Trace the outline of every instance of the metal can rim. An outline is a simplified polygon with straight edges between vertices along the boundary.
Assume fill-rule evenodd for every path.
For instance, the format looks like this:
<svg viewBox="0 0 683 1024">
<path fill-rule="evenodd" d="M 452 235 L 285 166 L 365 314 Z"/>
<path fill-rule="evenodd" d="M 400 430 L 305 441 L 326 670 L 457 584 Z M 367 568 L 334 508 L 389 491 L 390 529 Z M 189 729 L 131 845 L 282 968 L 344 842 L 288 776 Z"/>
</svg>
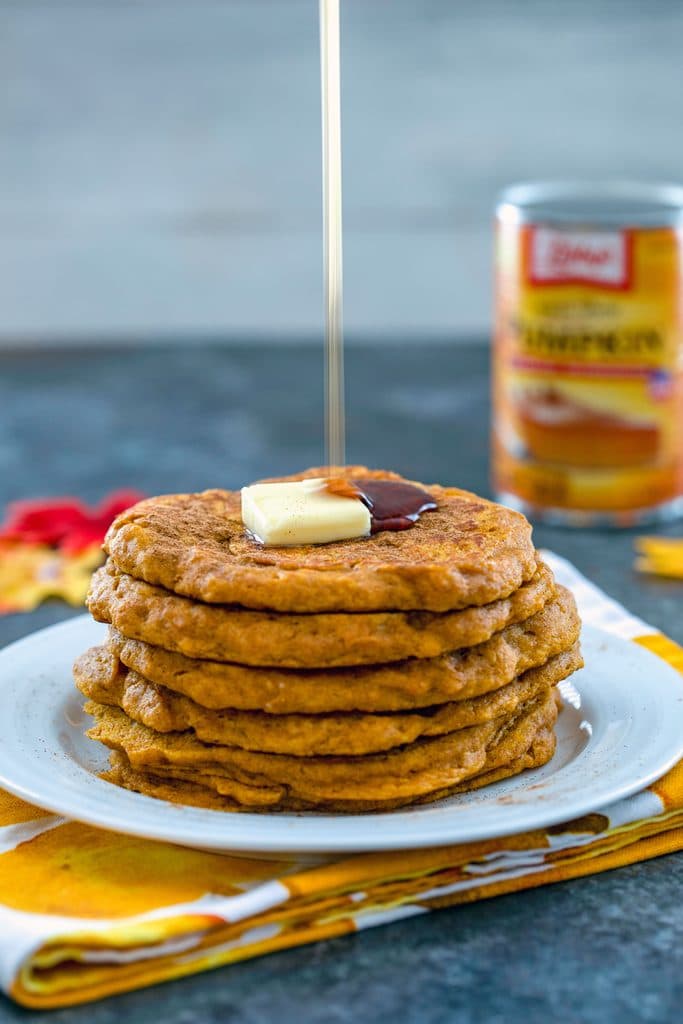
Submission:
<svg viewBox="0 0 683 1024">
<path fill-rule="evenodd" d="M 623 180 L 593 181 L 589 180 L 520 182 L 510 185 L 501 192 L 496 207 L 496 214 L 499 220 L 515 224 L 535 223 L 578 224 L 605 226 L 665 227 L 683 224 L 683 186 L 672 183 L 651 183 Z"/>
</svg>

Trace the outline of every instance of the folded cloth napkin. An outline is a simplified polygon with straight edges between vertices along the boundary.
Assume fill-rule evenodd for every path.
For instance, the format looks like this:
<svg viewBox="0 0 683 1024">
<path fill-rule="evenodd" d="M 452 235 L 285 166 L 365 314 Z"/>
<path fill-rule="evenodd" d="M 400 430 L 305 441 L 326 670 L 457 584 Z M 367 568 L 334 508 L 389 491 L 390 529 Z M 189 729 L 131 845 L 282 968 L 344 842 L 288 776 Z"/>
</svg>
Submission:
<svg viewBox="0 0 683 1024">
<path fill-rule="evenodd" d="M 119 835 L 54 817 L 0 791 L 0 979 L 7 994 L 27 1007 L 48 1008 L 80 1003 L 292 946 L 332 937 L 448 906 L 610 869 L 683 848 L 683 761 L 658 782 L 637 795 L 567 824 L 501 839 L 431 849 L 330 858 L 315 863 L 216 855 Z M 574 589 L 584 620 L 646 647 L 683 672 L 683 649 L 612 601 L 561 558 L 546 555 L 560 580 Z"/>
</svg>

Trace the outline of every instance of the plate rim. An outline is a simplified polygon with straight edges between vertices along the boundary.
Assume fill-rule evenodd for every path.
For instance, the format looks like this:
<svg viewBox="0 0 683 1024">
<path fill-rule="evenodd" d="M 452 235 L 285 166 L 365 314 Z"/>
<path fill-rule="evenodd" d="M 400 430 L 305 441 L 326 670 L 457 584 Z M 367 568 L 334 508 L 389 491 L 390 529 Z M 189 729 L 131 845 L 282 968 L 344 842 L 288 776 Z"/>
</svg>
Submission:
<svg viewBox="0 0 683 1024">
<path fill-rule="evenodd" d="M 0 746 L 0 786 L 29 803 L 58 816 L 106 830 L 155 841 L 221 853 L 283 855 L 343 854 L 396 851 L 451 845 L 504 837 L 553 826 L 592 813 L 643 790 L 663 775 L 683 757 L 683 728 L 679 747 L 650 768 L 644 768 L 596 800 L 591 789 L 576 792 L 576 799 L 555 806 L 543 804 L 543 814 L 533 816 L 534 803 L 516 804 L 516 813 L 498 822 L 495 830 L 485 824 L 478 829 L 468 825 L 466 834 L 458 834 L 458 822 L 452 822 L 448 836 L 448 821 L 440 816 L 435 825 L 427 820 L 429 805 L 422 805 L 419 815 L 410 806 L 393 811 L 359 815 L 323 815 L 244 813 L 228 814 L 219 810 L 185 807 L 115 787 L 117 801 L 124 800 L 123 806 L 101 815 L 75 809 L 67 791 L 63 799 L 43 796 L 35 787 L 8 777 Z M 0 650 L 0 666 L 19 649 L 22 653 L 38 639 L 49 640 L 51 633 L 78 633 L 80 629 L 96 625 L 87 613 L 44 627 L 14 641 Z M 196 821 L 171 821 L 170 826 L 154 823 L 149 829 L 144 826 L 146 816 L 140 812 L 130 821 L 121 818 L 127 803 L 144 811 L 145 806 L 164 807 L 190 818 L 206 818 L 202 839 L 194 840 L 190 832 Z M 673 679 L 680 674 L 668 662 L 641 645 L 587 623 L 583 627 L 584 636 L 607 639 L 610 644 L 639 651 L 637 656 L 656 665 Z M 325 821 L 349 822 L 349 834 L 326 841 L 323 833 Z M 250 825 L 265 821 L 281 824 L 274 834 L 249 839 Z M 320 830 L 315 840 L 304 834 L 287 835 L 301 820 L 317 822 Z M 227 821 L 238 825 L 228 837 L 218 834 Z M 373 822 L 378 826 L 359 833 L 360 822 Z M 109 788 L 113 785 L 90 775 L 95 783 Z M 410 827 L 406 818 L 421 824 L 421 828 Z M 89 772 L 76 762 L 78 771 Z M 683 724 L 683 700 L 679 714 Z M 80 645 L 73 658 L 83 649 Z"/>
</svg>

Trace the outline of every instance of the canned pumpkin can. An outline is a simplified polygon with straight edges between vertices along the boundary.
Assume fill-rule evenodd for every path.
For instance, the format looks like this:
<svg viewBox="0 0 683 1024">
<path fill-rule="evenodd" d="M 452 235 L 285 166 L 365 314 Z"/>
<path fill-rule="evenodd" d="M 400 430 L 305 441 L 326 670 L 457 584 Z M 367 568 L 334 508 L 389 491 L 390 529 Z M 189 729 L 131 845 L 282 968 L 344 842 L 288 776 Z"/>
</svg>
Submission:
<svg viewBox="0 0 683 1024">
<path fill-rule="evenodd" d="M 625 526 L 679 516 L 683 508 L 683 187 L 627 184 L 556 183 L 512 186 L 502 194 L 496 213 L 496 281 L 493 368 L 493 483 L 500 499 L 539 519 L 574 525 L 600 523 Z"/>
</svg>

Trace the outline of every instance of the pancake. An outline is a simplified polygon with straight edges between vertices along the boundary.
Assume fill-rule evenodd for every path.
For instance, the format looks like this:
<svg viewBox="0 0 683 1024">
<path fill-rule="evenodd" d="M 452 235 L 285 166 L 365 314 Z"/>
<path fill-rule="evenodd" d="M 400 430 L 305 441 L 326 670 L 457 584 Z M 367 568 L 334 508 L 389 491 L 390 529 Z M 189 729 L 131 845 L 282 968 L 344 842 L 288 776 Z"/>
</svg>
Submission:
<svg viewBox="0 0 683 1024">
<path fill-rule="evenodd" d="M 479 789 L 533 768 L 540 767 L 550 761 L 556 750 L 556 737 L 551 724 L 539 730 L 527 751 L 507 764 L 495 768 L 491 768 L 450 789 L 444 796 L 454 795 Z"/>
<path fill-rule="evenodd" d="M 536 566 L 530 525 L 523 515 L 460 489 L 428 486 L 439 507 L 422 515 L 416 527 L 400 532 L 380 532 L 369 538 L 294 547 L 265 547 L 250 538 L 241 521 L 240 493 L 214 489 L 200 494 L 167 495 L 144 500 L 116 518 L 107 535 L 104 547 L 123 573 L 201 602 L 240 605 L 247 608 L 301 613 L 343 611 L 424 610 L 439 612 L 485 604 L 507 597 L 535 575 Z M 397 474 L 357 467 L 317 468 L 282 479 L 294 480 L 332 473 L 349 477 L 402 480 Z"/>
<path fill-rule="evenodd" d="M 125 636 L 195 658 L 252 665 L 288 667 L 327 667 L 392 662 L 410 657 L 429 658 L 460 648 L 481 643 L 509 624 L 525 620 L 542 608 L 556 593 L 551 571 L 539 560 L 535 576 L 508 597 L 486 605 L 443 613 L 423 612 L 319 613 L 304 615 L 284 615 L 220 605 L 201 604 L 121 573 L 111 560 L 93 576 L 87 604 L 95 619 L 111 623 Z"/>
<path fill-rule="evenodd" d="M 431 739 L 422 739 L 395 750 L 358 757 L 294 757 L 287 755 L 259 753 L 238 748 L 204 744 L 187 733 L 160 734 L 129 719 L 120 709 L 89 702 L 85 710 L 97 720 L 87 735 L 115 750 L 124 751 L 133 769 L 192 782 L 198 779 L 220 793 L 223 779 L 269 788 L 278 784 L 283 791 L 277 806 L 292 806 L 288 801 L 332 809 L 353 809 L 363 805 L 396 806 L 448 789 L 483 771 L 495 770 L 524 755 L 538 732 L 552 725 L 557 715 L 557 705 L 549 687 L 510 715 Z M 228 794 L 233 798 L 234 786 Z"/>
<path fill-rule="evenodd" d="M 354 783 L 306 785 L 299 780 L 281 784 L 278 800 L 273 800 L 273 784 L 260 777 L 240 778 L 171 765 L 139 763 L 132 744 L 128 750 L 115 747 L 109 772 L 104 773 L 104 778 L 130 789 L 172 801 L 225 810 L 316 810 L 347 813 L 388 810 L 408 804 L 429 802 L 482 786 L 547 762 L 552 756 L 555 746 L 553 728 L 557 715 L 557 705 L 552 695 L 547 690 L 514 720 L 493 730 L 488 726 L 488 745 L 476 750 L 471 740 L 466 754 L 464 746 L 458 755 L 439 752 L 435 762 L 429 760 L 436 744 L 447 749 L 449 738 L 412 745 L 407 750 L 423 758 L 421 770 L 412 769 L 406 778 L 396 776 L 386 762 L 396 761 L 397 754 L 357 759 L 362 763 L 385 764 L 388 774 L 365 785 L 360 778 Z M 341 759 L 326 759 L 337 766 Z M 457 742 L 454 738 L 450 744 L 453 749 Z M 250 793 L 255 787 L 259 794 Z"/>
<path fill-rule="evenodd" d="M 420 713 L 397 713 L 363 714 L 351 712 L 323 715 L 290 714 L 276 715 L 260 712 L 227 710 L 213 711 L 204 708 L 187 698 L 151 683 L 135 672 L 127 669 L 106 648 L 93 648 L 78 659 L 74 668 L 75 682 L 85 696 L 99 703 L 119 707 L 132 719 L 159 733 L 191 731 L 196 738 L 205 743 L 234 746 L 249 750 L 297 756 L 355 756 L 389 750 L 428 737 L 439 736 L 513 714 L 541 691 L 565 678 L 583 664 L 577 643 L 572 649 L 551 659 L 546 664 L 530 670 L 508 684 L 482 696 L 427 708 Z"/>
<path fill-rule="evenodd" d="M 113 751 L 110 756 L 110 768 L 100 774 L 103 779 L 130 790 L 170 802 L 225 811 L 270 810 L 279 802 L 282 794 L 281 787 L 251 786 L 236 781 L 230 794 L 229 780 L 225 780 L 225 794 L 219 795 L 208 787 L 195 783 L 155 775 L 149 772 L 133 768 L 125 754 L 120 751 Z"/>
<path fill-rule="evenodd" d="M 258 791 L 254 786 L 249 797 L 242 791 L 235 791 L 243 800 L 220 793 L 201 783 L 169 777 L 163 778 L 150 772 L 135 770 L 123 753 L 115 751 L 111 755 L 111 767 L 101 776 L 106 780 L 127 789 L 170 802 L 223 811 L 253 811 L 270 810 L 271 790 Z M 455 786 L 438 791 L 416 800 L 415 805 L 431 802 L 459 793 L 472 791 L 547 763 L 554 754 L 556 743 L 552 726 L 540 730 L 525 753 L 504 766 L 480 773 Z M 369 801 L 360 806 L 342 808 L 347 812 L 367 812 L 392 810 L 388 803 L 374 805 Z M 281 810 L 306 810 L 311 808 L 293 801 L 286 806 L 281 806 Z"/>
<path fill-rule="evenodd" d="M 218 710 L 226 708 L 263 711 L 281 715 L 299 712 L 315 714 L 337 711 L 393 711 L 410 710 L 481 695 L 509 683 L 519 675 L 572 647 L 579 637 L 580 623 L 573 597 L 564 587 L 557 587 L 557 596 L 530 618 L 507 627 L 479 645 L 427 659 L 409 659 L 391 664 L 322 670 L 299 670 L 251 667 L 189 658 L 127 637 L 111 629 L 108 646 L 123 664 L 152 682 L 186 696 L 203 707 Z"/>
</svg>

